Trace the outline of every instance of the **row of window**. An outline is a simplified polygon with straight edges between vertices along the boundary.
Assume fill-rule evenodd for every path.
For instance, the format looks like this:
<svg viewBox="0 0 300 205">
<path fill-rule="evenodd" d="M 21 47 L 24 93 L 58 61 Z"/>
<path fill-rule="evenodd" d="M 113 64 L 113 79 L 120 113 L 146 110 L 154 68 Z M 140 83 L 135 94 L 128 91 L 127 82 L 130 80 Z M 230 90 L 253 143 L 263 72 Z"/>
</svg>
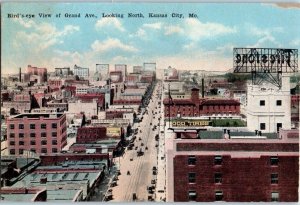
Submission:
<svg viewBox="0 0 300 205">
<path fill-rule="evenodd" d="M 191 172 L 189 173 L 188 174 L 188 182 L 191 183 L 196 183 L 196 174 L 195 172 Z M 222 183 L 222 173 L 215 173 L 214 175 L 214 179 L 215 183 Z M 278 173 L 272 173 L 271 176 L 271 184 L 278 184 Z"/>
<path fill-rule="evenodd" d="M 47 128 L 47 124 L 44 123 L 40 125 L 41 130 L 42 129 L 46 129 Z M 31 129 L 36 129 L 36 124 L 30 124 L 29 127 Z M 57 123 L 52 123 L 51 126 L 51 128 L 56 129 L 57 127 Z M 25 125 L 24 127 L 24 124 L 19 124 L 19 129 L 24 129 Z M 10 129 L 15 129 L 15 125 L 14 124 L 10 124 Z"/>
<path fill-rule="evenodd" d="M 266 128 L 266 123 L 260 123 L 260 130 L 265 130 Z M 282 123 L 278 123 L 276 124 L 277 128 L 277 132 L 279 129 L 280 128 L 282 128 Z"/>
<path fill-rule="evenodd" d="M 42 142 L 41 140 L 41 145 L 47 145 L 47 141 L 43 140 Z M 57 145 L 57 140 L 52 140 L 52 145 Z M 36 141 L 30 141 L 30 145 L 36 145 Z M 19 141 L 19 145 L 25 145 L 25 142 L 23 141 Z M 10 145 L 15 145 L 15 141 L 10 141 Z"/>
<path fill-rule="evenodd" d="M 188 197 L 189 201 L 197 201 L 197 192 L 193 190 L 190 190 L 188 193 Z M 221 191 L 215 191 L 215 201 L 222 201 L 223 199 L 223 192 Z M 279 201 L 279 193 L 277 192 L 271 192 L 271 201 Z"/>
<path fill-rule="evenodd" d="M 196 156 L 194 155 L 190 155 L 188 158 L 188 162 L 187 160 L 188 165 L 196 165 Z M 279 161 L 278 157 L 276 156 L 271 156 L 270 159 L 270 164 L 274 166 L 277 165 L 278 165 Z M 215 156 L 214 159 L 214 165 L 221 165 L 223 160 L 222 161 L 222 156 Z"/>
<path fill-rule="evenodd" d="M 196 157 L 193 155 L 192 155 L 188 157 L 188 165 L 196 165 Z M 222 156 L 215 156 L 214 159 L 214 164 L 217 165 L 221 165 L 222 163 Z"/>
<path fill-rule="evenodd" d="M 282 100 L 276 100 L 276 106 L 282 106 Z M 265 106 L 265 100 L 260 100 L 260 106 Z"/>
<path fill-rule="evenodd" d="M 42 132 L 40 136 L 43 138 L 46 138 L 47 137 L 47 133 L 46 132 Z M 30 137 L 33 138 L 35 138 L 37 136 L 36 133 L 30 133 Z M 15 133 L 10 133 L 9 137 L 11 138 L 15 138 L 16 137 Z M 19 133 L 18 136 L 20 138 L 24 138 L 25 136 L 25 134 L 23 133 Z M 57 132 L 52 132 L 51 135 L 53 137 L 57 137 Z"/>
<path fill-rule="evenodd" d="M 41 151 L 41 153 L 46 154 L 48 153 L 47 148 L 42 148 Z M 57 153 L 58 151 L 58 149 L 56 148 L 52 148 L 52 153 Z M 10 152 L 11 155 L 15 155 L 15 149 L 11 149 Z M 19 149 L 19 154 L 24 154 L 24 149 Z M 36 149 L 32 148 L 34 149 L 30 149 L 30 151 L 36 153 Z"/>
</svg>

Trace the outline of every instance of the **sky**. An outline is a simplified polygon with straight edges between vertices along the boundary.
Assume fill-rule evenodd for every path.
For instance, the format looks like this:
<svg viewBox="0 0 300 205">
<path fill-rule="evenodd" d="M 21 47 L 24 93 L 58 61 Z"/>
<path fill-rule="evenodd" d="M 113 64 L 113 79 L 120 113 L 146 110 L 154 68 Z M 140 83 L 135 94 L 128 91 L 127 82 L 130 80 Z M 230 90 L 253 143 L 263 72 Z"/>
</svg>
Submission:
<svg viewBox="0 0 300 205">
<path fill-rule="evenodd" d="M 7 3 L 2 4 L 1 13 L 1 36 L 2 40 L 1 57 L 1 68 L 3 74 L 17 73 L 20 66 L 24 71 L 28 65 L 40 67 L 46 67 L 49 71 L 53 71 L 55 67 L 72 67 L 76 64 L 82 67 L 89 67 L 91 71 L 95 70 L 96 64 L 110 64 L 111 70 L 115 64 L 127 64 L 130 71 L 133 65 L 141 65 L 145 62 L 156 62 L 158 69 L 163 69 L 169 66 L 185 70 L 201 70 L 224 71 L 233 68 L 233 47 L 275 48 L 287 48 L 300 49 L 300 6 L 296 3 L 291 4 L 243 3 L 213 3 L 209 4 L 199 3 L 117 3 Z M 8 18 L 8 14 L 34 14 L 36 18 Z M 123 14 L 124 18 L 103 18 L 101 13 L 110 14 Z M 168 18 L 148 18 L 149 13 L 167 14 Z M 145 18 L 128 18 L 128 13 L 142 13 Z M 64 14 L 77 14 L 80 13 L 80 18 L 66 18 Z M 52 14 L 51 18 L 39 18 L 38 13 Z M 172 13 L 182 14 L 184 18 L 171 18 Z M 85 14 L 93 14 L 97 17 L 85 18 Z M 190 13 L 196 14 L 198 18 L 189 18 Z M 60 18 L 55 16 L 61 14 Z"/>
</svg>

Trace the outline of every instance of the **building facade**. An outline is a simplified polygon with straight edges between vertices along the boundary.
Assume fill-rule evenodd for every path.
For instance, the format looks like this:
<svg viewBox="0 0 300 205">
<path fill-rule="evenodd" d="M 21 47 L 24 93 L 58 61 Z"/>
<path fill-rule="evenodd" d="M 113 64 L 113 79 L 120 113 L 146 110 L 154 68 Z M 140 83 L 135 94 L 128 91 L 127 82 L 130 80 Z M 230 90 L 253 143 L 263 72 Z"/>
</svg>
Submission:
<svg viewBox="0 0 300 205">
<path fill-rule="evenodd" d="M 167 201 L 182 202 L 190 201 L 203 202 L 223 201 L 230 202 L 269 202 L 273 201 L 286 202 L 298 202 L 299 170 L 299 133 L 297 138 L 292 137 L 284 139 L 217 139 L 185 139 L 175 140 L 171 143 L 167 149 Z"/>
<path fill-rule="evenodd" d="M 98 76 L 100 81 L 107 80 L 109 76 L 109 64 L 96 64 L 96 72 Z"/>
<path fill-rule="evenodd" d="M 213 119 L 222 118 L 229 118 L 234 116 L 238 116 L 240 113 L 240 104 L 237 100 L 231 99 L 225 99 L 199 98 L 199 89 L 193 87 L 190 99 L 172 99 L 168 98 L 163 101 L 164 105 L 164 109 L 165 117 L 170 117 L 172 118 L 180 116 L 181 117 L 197 117 L 208 116 Z"/>
<path fill-rule="evenodd" d="M 9 154 L 14 155 L 22 155 L 25 150 L 34 152 L 38 154 L 43 154 L 56 153 L 61 151 L 63 147 L 67 144 L 66 125 L 66 115 L 59 113 L 43 114 L 39 113 L 35 114 L 31 114 L 23 114 L 17 115 L 7 119 L 7 124 L 8 148 Z"/>
<path fill-rule="evenodd" d="M 288 76 L 282 76 L 282 87 L 280 88 L 269 84 L 257 85 L 248 85 L 246 114 L 247 112 L 247 121 L 252 123 L 247 124 L 248 129 L 252 131 L 256 130 L 260 130 L 264 132 L 278 132 L 280 128 L 287 129 L 291 129 L 291 105 L 290 84 Z"/>
<path fill-rule="evenodd" d="M 74 75 L 76 75 L 80 77 L 86 78 L 89 77 L 89 68 L 85 68 L 77 66 L 78 65 L 74 65 Z"/>
<path fill-rule="evenodd" d="M 34 76 L 36 76 L 38 81 L 38 83 L 42 83 L 47 82 L 47 69 L 45 68 L 32 67 L 31 65 L 28 65 L 27 70 L 27 74 L 28 74 L 30 79 L 34 78 Z"/>
</svg>

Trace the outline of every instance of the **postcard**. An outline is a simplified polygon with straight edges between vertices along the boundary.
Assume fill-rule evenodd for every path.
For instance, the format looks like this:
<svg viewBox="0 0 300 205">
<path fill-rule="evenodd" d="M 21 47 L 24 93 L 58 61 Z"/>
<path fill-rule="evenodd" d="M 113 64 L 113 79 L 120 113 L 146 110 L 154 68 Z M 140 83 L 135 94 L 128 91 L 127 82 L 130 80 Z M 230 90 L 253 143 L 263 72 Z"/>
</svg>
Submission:
<svg viewBox="0 0 300 205">
<path fill-rule="evenodd" d="M 270 202 L 298 202 L 299 174 L 299 68 L 298 51 L 300 47 L 300 3 L 139 3 L 59 2 L 38 3 L 4 2 L 1 7 L 1 173 L 0 200 L 6 202 L 80 202 L 84 201 L 103 202 Z"/>
</svg>

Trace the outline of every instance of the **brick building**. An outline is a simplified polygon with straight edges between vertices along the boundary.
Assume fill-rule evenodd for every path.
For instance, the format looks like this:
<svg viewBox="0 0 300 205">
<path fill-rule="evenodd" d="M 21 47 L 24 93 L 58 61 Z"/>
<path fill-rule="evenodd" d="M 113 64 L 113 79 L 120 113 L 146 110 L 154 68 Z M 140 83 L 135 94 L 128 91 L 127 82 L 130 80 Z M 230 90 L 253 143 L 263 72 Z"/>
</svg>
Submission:
<svg viewBox="0 0 300 205">
<path fill-rule="evenodd" d="M 80 127 L 82 128 L 78 128 L 77 133 L 76 143 L 86 143 L 95 142 L 100 140 L 107 139 L 106 132 L 106 127 Z"/>
<path fill-rule="evenodd" d="M 231 99 L 223 99 L 203 98 L 199 99 L 199 89 L 193 87 L 190 99 L 166 99 L 163 101 L 164 105 L 164 109 L 165 117 L 169 117 L 169 109 L 170 109 L 171 117 L 175 117 L 179 115 L 182 117 L 197 117 L 203 116 L 226 117 L 230 117 L 233 115 L 240 115 L 240 104 L 237 100 Z M 170 108 L 169 107 L 170 104 Z"/>
<path fill-rule="evenodd" d="M 62 80 L 60 79 L 51 79 L 47 81 L 49 87 L 53 89 L 54 88 L 61 88 L 63 84 Z"/>
<path fill-rule="evenodd" d="M 32 67 L 31 65 L 28 65 L 27 69 L 27 73 L 30 77 L 31 78 L 33 76 L 37 76 L 39 77 L 39 81 L 41 81 L 38 83 L 42 83 L 47 82 L 47 69 L 45 68 Z"/>
<path fill-rule="evenodd" d="M 112 83 L 118 83 L 123 82 L 123 80 L 122 71 L 111 71 L 110 74 L 110 78 Z"/>
<path fill-rule="evenodd" d="M 22 155 L 25 150 L 31 151 L 40 154 L 47 154 L 60 152 L 67 143 L 66 126 L 66 114 L 57 113 L 55 114 L 23 114 L 17 115 L 7 119 L 7 125 L 8 147 L 9 154 L 14 155 Z"/>
<path fill-rule="evenodd" d="M 167 192 L 168 194 L 167 201 L 182 202 L 186 201 L 209 202 L 217 201 L 236 202 L 268 202 L 272 201 L 289 202 L 298 202 L 299 170 L 299 135 L 284 133 L 277 139 L 191 139 L 173 139 L 172 143 L 167 143 Z"/>
<path fill-rule="evenodd" d="M 98 105 L 98 107 L 100 110 L 104 110 L 105 106 L 105 94 L 101 93 L 91 93 L 89 94 L 77 94 L 76 97 L 83 102 L 91 102 L 95 99 Z"/>
</svg>

